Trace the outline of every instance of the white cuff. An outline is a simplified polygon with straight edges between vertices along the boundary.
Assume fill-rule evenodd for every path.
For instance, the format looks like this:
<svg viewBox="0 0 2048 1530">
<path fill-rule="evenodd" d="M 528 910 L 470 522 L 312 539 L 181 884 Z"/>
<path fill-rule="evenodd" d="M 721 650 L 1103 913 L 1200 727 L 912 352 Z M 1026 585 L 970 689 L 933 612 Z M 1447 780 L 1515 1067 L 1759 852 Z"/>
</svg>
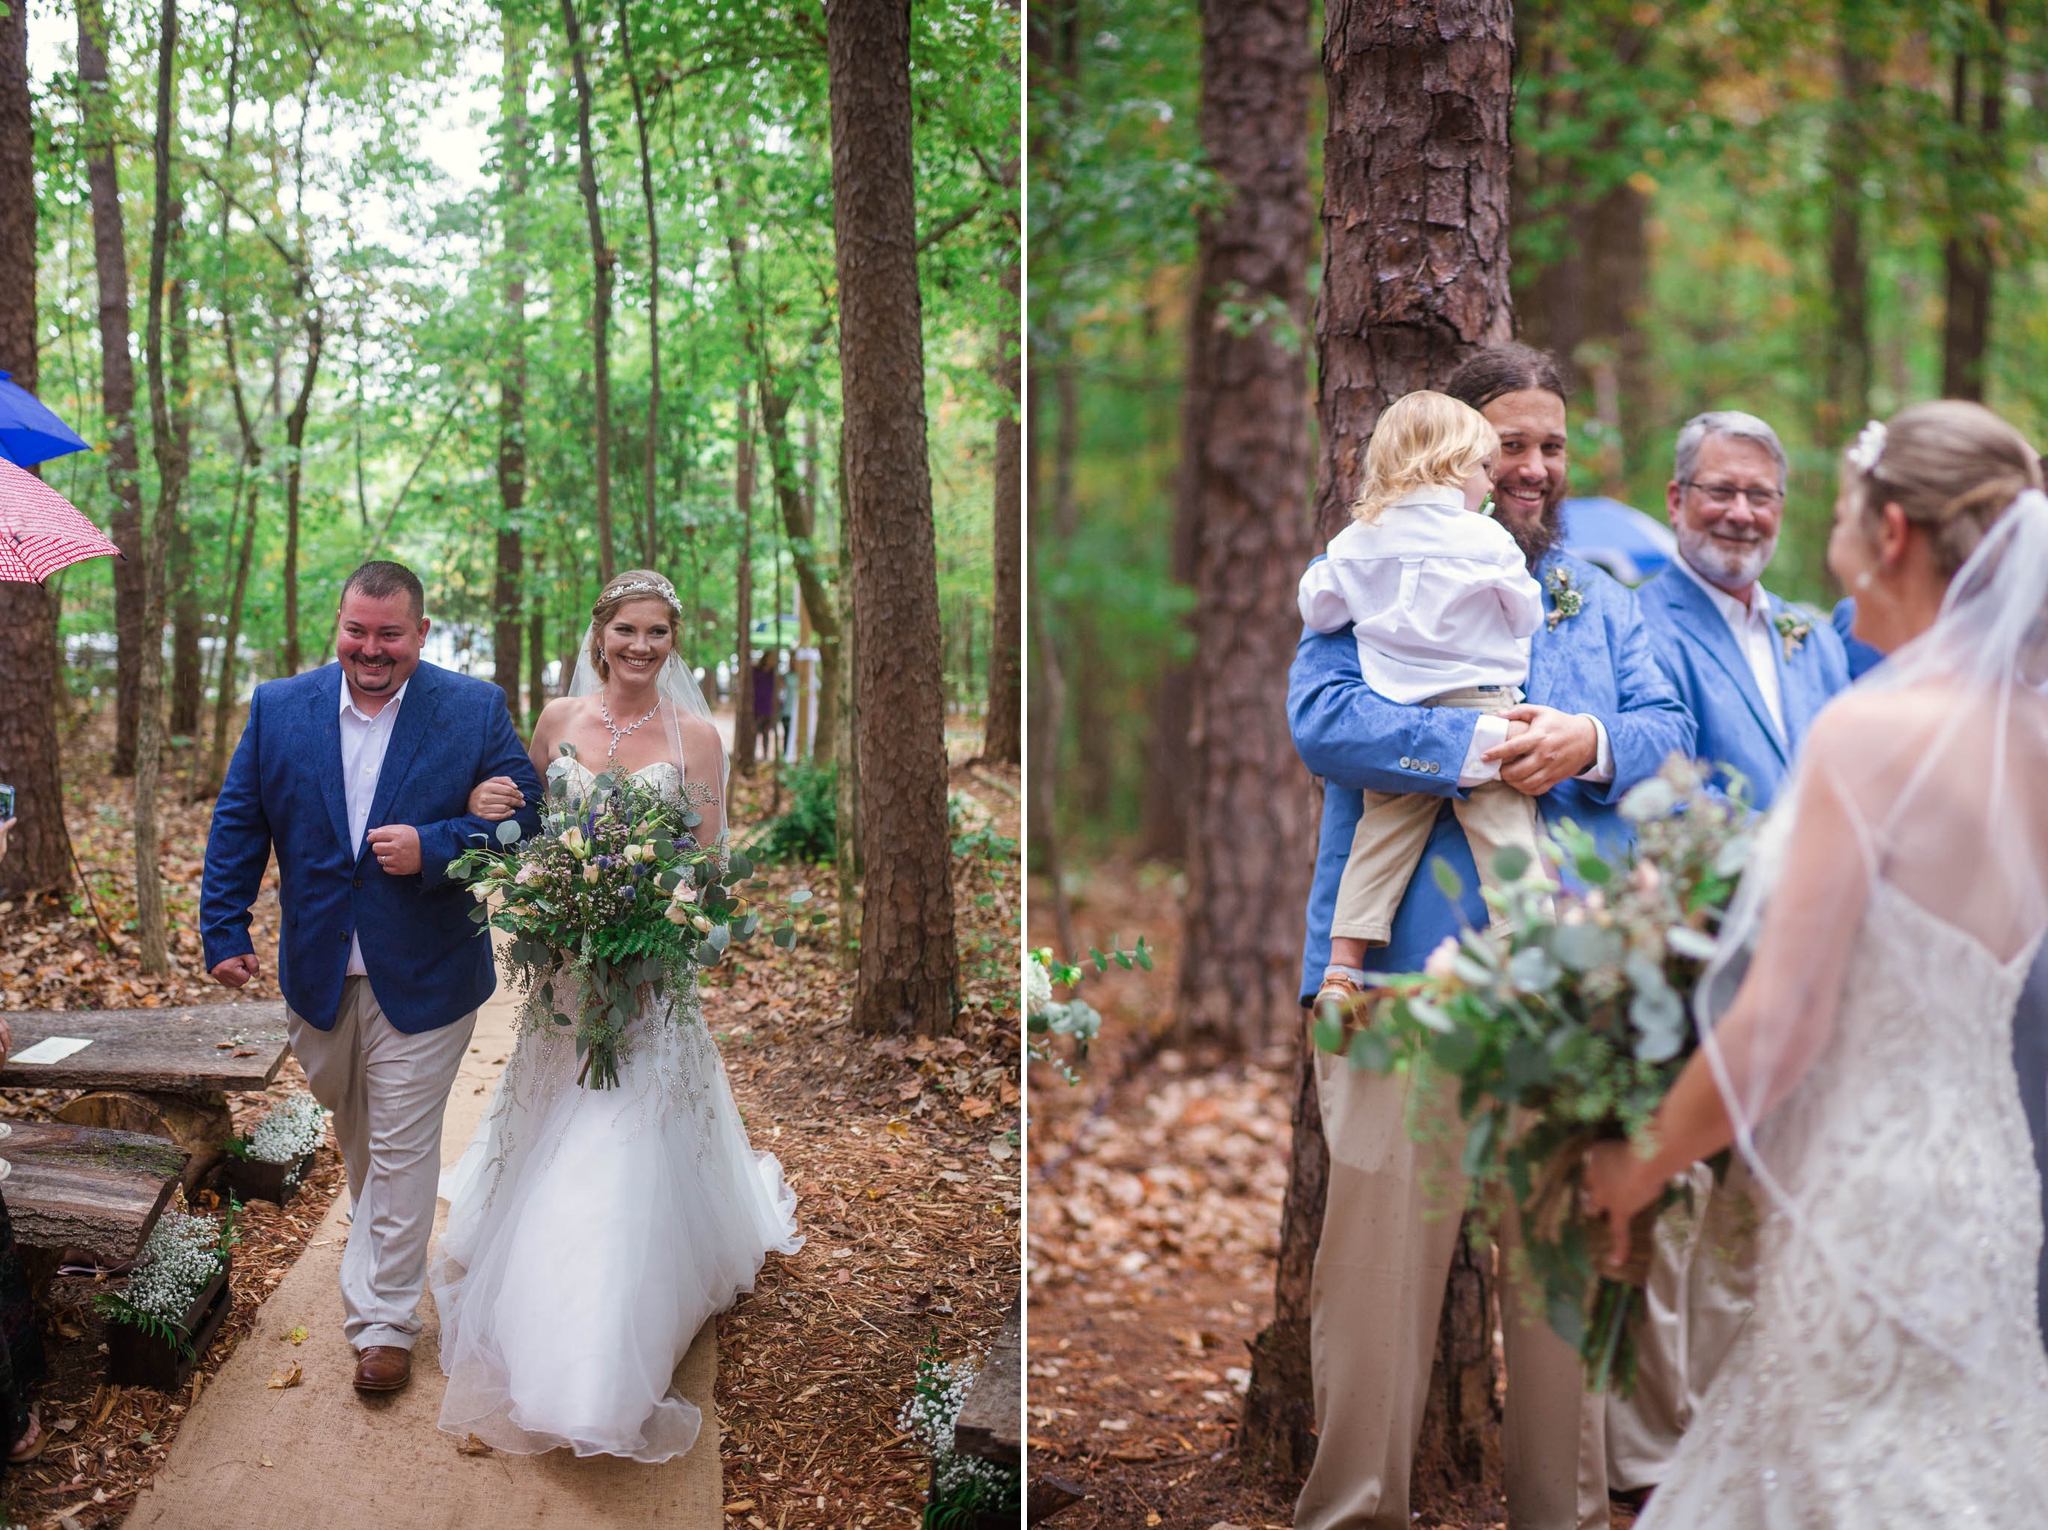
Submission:
<svg viewBox="0 0 2048 1530">
<path fill-rule="evenodd" d="M 1576 779 L 1593 784 L 1607 784 L 1613 781 L 1615 772 L 1610 740 L 1606 729 L 1599 719 L 1591 714 L 1579 714 L 1594 724 L 1597 737 L 1596 761 L 1591 768 L 1579 775 Z"/>
<path fill-rule="evenodd" d="M 1507 740 L 1509 724 L 1507 719 L 1487 712 L 1478 717 L 1468 751 L 1459 773 L 1457 784 L 1461 789 L 1499 779 L 1499 762 L 1482 760 L 1484 753 Z"/>
</svg>

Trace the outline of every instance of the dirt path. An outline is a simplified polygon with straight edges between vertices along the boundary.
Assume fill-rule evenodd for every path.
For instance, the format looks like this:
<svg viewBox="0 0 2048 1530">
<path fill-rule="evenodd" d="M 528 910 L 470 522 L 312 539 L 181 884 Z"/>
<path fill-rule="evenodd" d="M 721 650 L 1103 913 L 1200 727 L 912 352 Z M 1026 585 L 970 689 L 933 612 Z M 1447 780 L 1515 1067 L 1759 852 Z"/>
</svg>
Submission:
<svg viewBox="0 0 2048 1530">
<path fill-rule="evenodd" d="M 712 1398 L 717 1366 L 716 1324 L 707 1324 L 678 1371 L 677 1384 L 705 1413 L 705 1431 L 687 1456 L 658 1468 L 609 1458 L 577 1459 L 564 1450 L 537 1456 L 460 1453 L 457 1440 L 436 1428 L 445 1382 L 437 1362 L 438 1323 L 428 1296 L 411 1387 L 389 1399 L 365 1401 L 350 1386 L 354 1355 L 343 1337 L 338 1271 L 347 1233 L 345 1196 L 337 1200 L 301 1258 L 262 1307 L 253 1329 L 191 1410 L 154 1485 L 143 1492 L 126 1523 L 133 1530 L 354 1530 L 367 1523 L 397 1523 L 429 1530 L 518 1530 L 562 1525 L 710 1530 L 722 1524 L 717 1418 Z M 514 1038 L 513 1008 L 503 993 L 480 1013 L 474 1041 L 444 1117 L 443 1165 L 458 1159 L 486 1105 Z M 271 1379 L 296 1364 L 303 1378 L 289 1389 L 272 1388 Z M 308 1334 L 297 1346 L 287 1336 L 301 1326 Z"/>
</svg>

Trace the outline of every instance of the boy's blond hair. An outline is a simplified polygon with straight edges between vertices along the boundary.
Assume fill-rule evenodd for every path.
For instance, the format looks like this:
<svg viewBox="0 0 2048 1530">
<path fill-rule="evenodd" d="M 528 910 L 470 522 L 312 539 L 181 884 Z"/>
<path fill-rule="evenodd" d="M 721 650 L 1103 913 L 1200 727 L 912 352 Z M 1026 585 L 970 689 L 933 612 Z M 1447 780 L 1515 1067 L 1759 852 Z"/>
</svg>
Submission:
<svg viewBox="0 0 2048 1530">
<path fill-rule="evenodd" d="M 1498 456 L 1501 441 L 1494 427 L 1477 410 L 1446 394 L 1422 389 L 1397 399 L 1382 412 L 1367 447 L 1365 476 L 1353 508 L 1353 519 L 1368 524 L 1376 523 L 1387 506 L 1424 487 L 1459 487 L 1489 459 Z"/>
</svg>

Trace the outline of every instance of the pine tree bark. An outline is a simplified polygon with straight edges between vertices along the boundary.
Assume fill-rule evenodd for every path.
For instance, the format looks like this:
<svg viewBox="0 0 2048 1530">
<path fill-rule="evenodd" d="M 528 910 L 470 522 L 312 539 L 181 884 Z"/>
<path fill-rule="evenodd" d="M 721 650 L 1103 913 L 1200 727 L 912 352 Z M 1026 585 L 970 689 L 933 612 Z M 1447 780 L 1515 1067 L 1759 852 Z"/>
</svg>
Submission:
<svg viewBox="0 0 2048 1530">
<path fill-rule="evenodd" d="M 1868 257 L 1863 242 L 1863 183 L 1870 154 L 1865 121 L 1870 110 L 1876 71 L 1872 42 L 1855 3 L 1842 3 L 1836 8 L 1836 101 L 1828 136 L 1829 224 L 1828 268 L 1830 321 L 1826 338 L 1827 376 L 1822 425 L 1823 439 L 1842 440 L 1868 419 L 1872 366 L 1868 315 L 1869 289 Z"/>
<path fill-rule="evenodd" d="M 103 0 L 77 0 L 78 63 L 83 105 L 89 196 L 93 222 L 104 415 L 110 439 L 107 469 L 114 504 L 109 533 L 125 555 L 113 564 L 116 641 L 116 729 L 112 774 L 123 777 L 133 774 L 143 610 L 142 502 L 134 418 L 135 389 L 130 340 L 130 307 L 124 224 L 117 167 L 114 109 L 109 87 Z"/>
<path fill-rule="evenodd" d="M 528 717 L 536 720 L 548 699 L 545 677 L 546 658 L 545 643 L 546 631 L 545 586 L 543 582 L 543 555 L 537 548 L 531 558 L 531 598 L 527 603 L 529 613 L 526 645 Z"/>
<path fill-rule="evenodd" d="M 740 523 L 736 573 L 736 662 L 740 671 L 734 691 L 734 771 L 750 776 L 755 762 L 756 728 L 752 655 L 753 595 L 752 510 L 756 473 L 755 440 L 749 391 L 742 387 L 737 403 L 735 450 L 735 505 Z"/>
<path fill-rule="evenodd" d="M 1019 263 L 1014 253 L 1004 265 L 1001 281 L 1011 316 L 998 336 L 997 381 L 1004 396 L 1006 413 L 996 423 L 993 459 L 993 581 L 983 758 L 996 763 L 1021 764 L 1023 716 L 1021 683 L 1023 527 L 1021 415 L 1021 320 Z"/>
<path fill-rule="evenodd" d="M 839 288 L 846 512 L 852 518 L 852 603 L 869 638 L 859 653 L 861 810 L 865 858 L 861 942 L 853 1020 L 863 1031 L 948 1034 L 958 1005 L 958 962 L 950 868 L 941 640 L 926 429 L 909 62 L 910 0 L 832 0 L 827 19 L 836 274 Z"/>
<path fill-rule="evenodd" d="M 180 207 L 172 180 L 172 144 L 176 107 L 175 84 L 179 27 L 176 0 L 161 0 L 154 141 L 155 190 L 150 247 L 150 277 L 145 359 L 159 491 L 145 538 L 146 589 L 144 633 L 161 633 L 164 624 L 167 552 L 187 469 L 174 418 L 164 353 L 165 306 L 169 291 L 168 266 Z M 142 655 L 134 803 L 134 841 L 139 963 L 144 972 L 161 976 L 169 971 L 167 918 L 159 864 L 161 829 L 158 815 L 162 754 L 163 661 L 160 642 L 147 642 Z"/>
<path fill-rule="evenodd" d="M 501 6 L 502 64 L 501 184 L 505 274 L 497 468 L 501 516 L 497 532 L 493 606 L 494 681 L 502 690 L 516 728 L 521 715 L 523 545 L 521 523 L 526 492 L 525 403 L 527 364 L 525 343 L 526 263 L 525 201 L 527 186 L 528 133 L 526 91 L 529 70 L 526 36 L 508 8 Z"/>
<path fill-rule="evenodd" d="M 575 0 L 562 0 L 562 14 L 569 48 L 575 92 L 579 160 L 578 181 L 586 212 L 591 249 L 593 283 L 591 316 L 595 425 L 595 500 L 602 581 L 609 582 L 617 570 L 611 509 L 611 440 L 609 354 L 609 326 L 615 254 L 607 245 L 604 234 L 591 126 L 592 94 Z"/>
<path fill-rule="evenodd" d="M 1984 365 L 1989 343 L 1994 285 L 1991 228 L 2003 210 L 2004 151 L 2002 117 L 2005 69 L 2006 7 L 2004 0 L 1988 0 L 1983 36 L 1975 46 L 1977 74 L 1975 134 L 1971 136 L 1970 42 L 1960 42 L 1953 62 L 1952 113 L 1958 144 L 1952 178 L 1951 230 L 1945 246 L 1946 304 L 1943 343 L 1943 396 L 1981 402 L 1984 394 Z"/>
<path fill-rule="evenodd" d="M 618 13 L 621 50 L 634 110 L 649 253 L 649 295 L 648 314 L 649 384 L 644 461 L 644 543 L 647 567 L 656 568 L 659 555 L 656 508 L 656 488 L 660 432 L 661 371 L 659 302 L 661 277 L 659 232 L 646 113 L 642 87 L 634 64 L 630 18 L 625 0 L 619 0 Z"/>
<path fill-rule="evenodd" d="M 1300 916 L 1315 848 L 1316 805 L 1289 731 L 1282 684 L 1300 633 L 1291 594 L 1314 549 L 1307 502 L 1309 452 L 1303 349 L 1312 222 L 1308 182 L 1309 0 L 1204 0 L 1200 130 L 1207 157 L 1229 198 L 1200 219 L 1183 437 L 1194 457 L 1186 469 L 1196 535 L 1193 686 L 1186 769 L 1188 883 L 1177 1004 L 1179 1027 L 1247 1049 L 1288 1034 L 1299 1013 Z"/>
<path fill-rule="evenodd" d="M 1363 470 L 1364 448 L 1381 409 L 1405 392 L 1440 385 L 1471 347 L 1509 339 L 1512 329 L 1508 279 L 1509 120 L 1513 47 L 1510 0 L 1330 0 L 1323 56 L 1329 123 L 1325 144 L 1323 283 L 1316 316 L 1321 454 L 1315 503 L 1325 535 L 1345 524 Z M 1276 1323 L 1260 1338 L 1245 1406 L 1245 1438 L 1261 1442 L 1269 1460 L 1301 1473 L 1312 1461 L 1312 1441 L 1299 1426 L 1313 1402 L 1307 1393 L 1310 1274 L 1328 1179 L 1327 1150 L 1319 1129 L 1295 1131 L 1276 1291 Z M 1308 1120 L 1307 1101 L 1297 1100 L 1297 1122 Z M 1303 1072 L 1298 1093 L 1313 1089 Z"/>
<path fill-rule="evenodd" d="M 793 380 L 787 387 L 773 383 L 764 369 L 759 390 L 762 432 L 767 441 L 771 480 L 801 598 L 819 649 L 820 691 L 831 703 L 820 712 L 816 746 L 822 757 L 836 752 L 838 678 L 842 659 L 841 625 L 832 588 L 826 584 L 816 556 L 814 500 L 805 494 L 788 428 L 788 417 L 795 391 Z M 797 683 L 794 666 L 789 681 Z"/>
<path fill-rule="evenodd" d="M 862 859 L 861 798 L 858 748 L 860 708 L 857 684 L 859 609 L 848 599 L 842 612 L 841 725 L 836 738 L 835 869 L 837 878 L 839 966 L 843 972 L 857 972 L 861 910 L 860 883 Z M 850 589 L 851 551 L 851 520 L 846 504 L 843 435 L 837 473 L 839 513 L 838 561 L 842 574 L 842 591 Z"/>
<path fill-rule="evenodd" d="M 0 583 L 0 780 L 16 787 L 16 823 L 5 859 L 0 859 L 0 889 L 13 896 L 60 886 L 69 879 L 69 843 L 64 824 L 54 698 L 59 673 L 56 600 L 39 584 Z M 13 3 L 0 18 L 0 365 L 16 384 L 33 393 L 37 387 L 35 138 L 27 59 L 26 7 Z"/>
</svg>

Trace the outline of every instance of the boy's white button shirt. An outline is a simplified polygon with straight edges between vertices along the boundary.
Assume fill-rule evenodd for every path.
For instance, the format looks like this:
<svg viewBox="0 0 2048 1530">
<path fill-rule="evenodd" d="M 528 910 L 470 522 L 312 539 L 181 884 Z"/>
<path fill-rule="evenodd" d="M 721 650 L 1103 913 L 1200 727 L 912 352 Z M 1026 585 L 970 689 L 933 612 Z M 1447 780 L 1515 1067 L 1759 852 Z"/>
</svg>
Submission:
<svg viewBox="0 0 2048 1530">
<path fill-rule="evenodd" d="M 1412 705 L 1454 690 L 1478 686 L 1520 687 L 1527 679 L 1531 636 L 1545 623 L 1541 591 L 1517 542 L 1501 523 L 1467 509 L 1460 488 L 1418 489 L 1385 508 L 1376 524 L 1353 522 L 1331 539 L 1325 558 L 1305 570 L 1297 594 L 1303 623 L 1323 633 L 1354 627 L 1363 680 L 1390 702 Z M 1498 777 L 1498 765 L 1478 757 L 1506 737 L 1507 723 L 1490 715 L 1482 716 L 1457 781 L 1466 787 Z M 1586 779 L 1601 779 L 1612 770 L 1605 731 L 1595 719 L 1600 758 Z"/>
</svg>

